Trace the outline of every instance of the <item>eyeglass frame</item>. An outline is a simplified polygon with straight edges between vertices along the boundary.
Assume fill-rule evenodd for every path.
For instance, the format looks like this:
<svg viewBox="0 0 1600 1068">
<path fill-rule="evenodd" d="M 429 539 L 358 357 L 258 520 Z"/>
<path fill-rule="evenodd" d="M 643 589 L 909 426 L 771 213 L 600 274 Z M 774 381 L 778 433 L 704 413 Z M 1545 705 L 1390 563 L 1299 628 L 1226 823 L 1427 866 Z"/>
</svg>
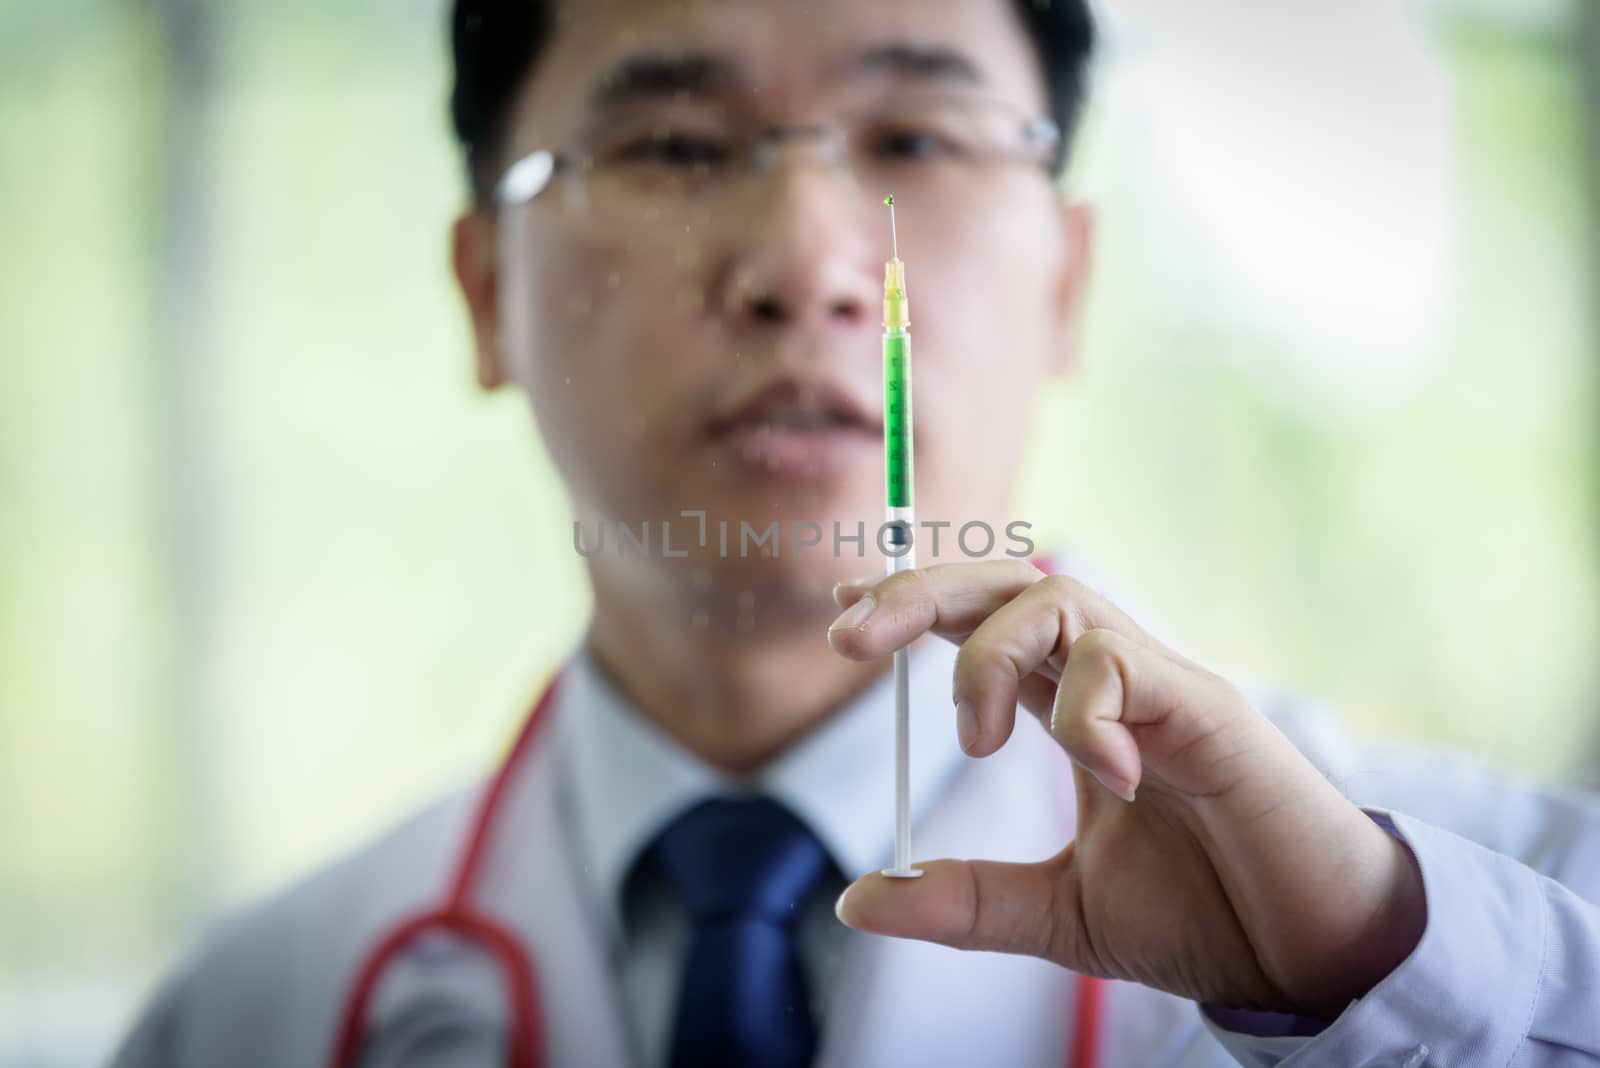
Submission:
<svg viewBox="0 0 1600 1068">
<path fill-rule="evenodd" d="M 509 165 L 492 188 L 491 199 L 495 208 L 504 209 L 528 204 L 548 189 L 558 175 L 583 168 L 585 157 L 572 152 L 542 148 L 532 150 Z M 835 143 L 843 138 L 841 121 L 837 119 L 830 122 L 760 126 L 748 142 L 749 156 L 758 170 L 770 169 L 774 164 L 762 160 L 776 160 L 777 152 L 786 142 L 824 137 L 832 131 Z M 1021 124 L 1024 143 L 1038 148 L 1049 156 L 1045 162 L 1056 160 L 1064 138 L 1060 125 L 1048 116 L 1031 115 L 1008 101 L 999 98 L 978 96 L 965 99 L 1010 110 Z"/>
</svg>

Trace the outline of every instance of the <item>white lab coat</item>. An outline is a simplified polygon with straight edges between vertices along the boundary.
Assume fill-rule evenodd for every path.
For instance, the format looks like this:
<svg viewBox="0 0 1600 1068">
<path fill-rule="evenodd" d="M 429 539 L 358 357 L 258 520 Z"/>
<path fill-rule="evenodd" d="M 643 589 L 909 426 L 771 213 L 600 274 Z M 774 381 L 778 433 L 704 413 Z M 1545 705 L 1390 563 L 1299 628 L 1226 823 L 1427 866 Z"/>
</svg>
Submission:
<svg viewBox="0 0 1600 1068">
<path fill-rule="evenodd" d="M 123 1068 L 313 1066 L 326 1062 L 344 999 L 363 956 L 393 924 L 440 899 L 463 842 L 477 789 L 436 804 L 386 837 L 222 926 L 161 992 L 115 1063 Z M 850 939 L 831 1000 L 818 1068 L 918 1062 L 924 1065 L 1065 1064 L 1077 981 L 1071 973 L 1034 959 L 857 935 Z M 606 964 L 597 917 L 580 897 L 568 837 L 561 828 L 552 745 L 537 746 L 507 798 L 477 900 L 530 946 L 539 976 L 549 1064 L 605 1068 L 629 1065 L 622 1001 Z M 1012 741 L 997 757 L 969 763 L 916 829 L 918 855 L 1043 859 L 1070 840 L 1074 819 L 1069 761 L 1043 731 L 1026 716 Z M 504 990 L 486 956 L 440 936 L 405 955 L 381 986 L 369 1024 L 378 1037 L 369 1064 L 501 1065 Z M 1115 983 L 1108 998 L 1105 1065 L 1232 1065 L 1189 1003 L 1131 985 Z M 581 714 L 562 703 L 559 692 L 553 715 Z"/>
<path fill-rule="evenodd" d="M 1221 1032 L 1190 1003 L 1131 984 L 1110 984 L 1103 1023 L 1102 1068 L 1218 1068 L 1231 1064 L 1276 1065 L 1292 1054 L 1295 1065 L 1600 1066 L 1600 1060 L 1600 855 L 1600 803 L 1581 795 L 1551 796 L 1508 785 L 1469 762 L 1399 748 L 1357 745 L 1329 717 L 1284 697 L 1254 693 L 1253 700 L 1344 790 L 1362 804 L 1409 814 L 1397 828 L 1421 858 L 1431 911 L 1425 947 L 1385 986 L 1351 1008 L 1324 1039 L 1262 1039 Z M 478 790 L 437 803 L 386 837 L 224 925 L 163 989 L 114 1063 L 121 1068 L 259 1068 L 324 1065 L 355 970 L 376 941 L 399 920 L 439 901 L 458 857 Z M 1073 1028 L 1074 975 L 1037 960 L 851 934 L 830 1000 L 818 1066 L 1064 1065 Z M 621 1068 L 630 1064 L 627 1023 L 593 902 L 584 901 L 561 806 L 551 722 L 506 797 L 476 901 L 520 936 L 537 966 L 549 1065 Z M 1043 860 L 1071 840 L 1074 818 L 1070 763 L 1042 729 L 1024 714 L 1010 743 L 996 757 L 967 763 L 915 828 L 917 855 Z M 368 1065 L 502 1065 L 505 990 L 489 958 L 444 936 L 426 939 L 388 971 L 369 1019 Z M 1463 834 L 1561 879 L 1575 894 L 1451 836 Z M 1498 944 L 1484 926 L 1499 926 L 1504 948 L 1481 966 L 1462 968 L 1463 946 Z M 558 694 L 553 716 L 582 715 Z M 1476 1033 L 1464 1047 L 1449 1044 L 1469 1023 Z M 1515 928 L 1518 911 L 1546 918 Z"/>
</svg>

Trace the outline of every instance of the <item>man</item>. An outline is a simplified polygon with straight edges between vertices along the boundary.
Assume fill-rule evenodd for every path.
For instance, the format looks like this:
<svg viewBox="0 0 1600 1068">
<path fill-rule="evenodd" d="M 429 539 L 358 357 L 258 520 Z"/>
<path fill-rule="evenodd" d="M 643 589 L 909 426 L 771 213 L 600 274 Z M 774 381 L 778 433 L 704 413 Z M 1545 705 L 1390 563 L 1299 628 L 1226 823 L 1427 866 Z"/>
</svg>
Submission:
<svg viewBox="0 0 1600 1068">
<path fill-rule="evenodd" d="M 167 987 L 124 1048 L 122 1065 L 382 1064 L 491 1064 L 538 1053 L 550 1064 L 1229 1064 L 1600 1064 L 1595 958 L 1600 951 L 1600 814 L 1592 801 L 1520 792 L 1465 766 L 1354 746 L 1323 720 L 1279 698 L 1255 700 L 1165 647 L 1077 577 L 1047 577 L 1000 538 L 969 560 L 959 530 L 1004 531 L 1032 393 L 1069 369 L 1091 238 L 1086 209 L 1063 201 L 1054 183 L 1080 102 L 1092 34 L 1085 9 L 1066 0 L 704 0 L 461 0 L 454 15 L 455 114 L 474 197 L 454 232 L 455 269 L 475 327 L 479 381 L 524 392 L 570 495 L 596 605 L 587 636 L 495 788 L 439 803 L 388 837 L 230 924 Z M 916 327 L 916 500 L 923 570 L 871 579 L 882 496 L 879 316 L 887 192 L 897 196 Z M 929 862 L 921 879 L 886 879 L 893 774 L 884 657 L 912 645 L 916 841 Z M 409 921 L 447 897 L 450 933 Z M 1102 991 L 1077 973 L 1123 980 Z"/>
</svg>

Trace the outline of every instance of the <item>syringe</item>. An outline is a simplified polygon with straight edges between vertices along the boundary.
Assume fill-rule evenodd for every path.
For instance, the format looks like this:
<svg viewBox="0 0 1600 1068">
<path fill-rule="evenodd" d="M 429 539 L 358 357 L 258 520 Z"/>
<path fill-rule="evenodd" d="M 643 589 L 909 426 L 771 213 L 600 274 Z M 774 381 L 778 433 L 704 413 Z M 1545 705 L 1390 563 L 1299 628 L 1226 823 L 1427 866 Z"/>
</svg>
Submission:
<svg viewBox="0 0 1600 1068">
<path fill-rule="evenodd" d="M 893 257 L 886 265 L 884 309 L 883 366 L 884 373 L 887 540 L 890 550 L 887 566 L 888 574 L 915 568 L 913 493 L 911 347 L 904 263 L 899 259 L 893 195 L 884 200 L 890 211 Z M 893 654 L 895 704 L 895 838 L 893 867 L 883 870 L 885 876 L 904 878 L 918 877 L 924 872 L 910 867 L 909 730 L 909 653 L 904 647 Z"/>
</svg>

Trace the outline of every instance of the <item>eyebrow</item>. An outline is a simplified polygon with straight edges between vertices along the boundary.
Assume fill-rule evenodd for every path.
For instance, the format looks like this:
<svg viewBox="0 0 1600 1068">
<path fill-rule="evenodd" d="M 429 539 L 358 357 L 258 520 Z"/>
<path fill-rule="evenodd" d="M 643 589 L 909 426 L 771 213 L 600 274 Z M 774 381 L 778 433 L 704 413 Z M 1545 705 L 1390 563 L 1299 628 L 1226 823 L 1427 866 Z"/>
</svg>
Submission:
<svg viewBox="0 0 1600 1068">
<path fill-rule="evenodd" d="M 921 81 L 949 81 L 979 86 L 984 80 L 977 64 L 956 50 L 942 46 L 891 43 L 858 52 L 845 61 L 839 72 L 847 79 L 883 75 Z"/>
<path fill-rule="evenodd" d="M 589 101 L 594 108 L 606 108 L 638 100 L 669 98 L 683 94 L 712 95 L 726 94 L 745 81 L 740 65 L 724 54 L 698 53 L 645 53 L 623 58 L 597 80 Z M 836 76 L 848 81 L 881 76 L 927 82 L 952 82 L 979 86 L 985 81 L 976 63 L 958 51 L 942 46 L 890 43 L 854 53 L 837 69 Z"/>
<path fill-rule="evenodd" d="M 597 108 L 609 107 L 639 99 L 669 98 L 679 94 L 710 94 L 727 91 L 738 79 L 736 66 L 727 58 L 707 53 L 672 54 L 648 53 L 624 58 L 598 79 L 590 96 L 590 103 Z"/>
</svg>

